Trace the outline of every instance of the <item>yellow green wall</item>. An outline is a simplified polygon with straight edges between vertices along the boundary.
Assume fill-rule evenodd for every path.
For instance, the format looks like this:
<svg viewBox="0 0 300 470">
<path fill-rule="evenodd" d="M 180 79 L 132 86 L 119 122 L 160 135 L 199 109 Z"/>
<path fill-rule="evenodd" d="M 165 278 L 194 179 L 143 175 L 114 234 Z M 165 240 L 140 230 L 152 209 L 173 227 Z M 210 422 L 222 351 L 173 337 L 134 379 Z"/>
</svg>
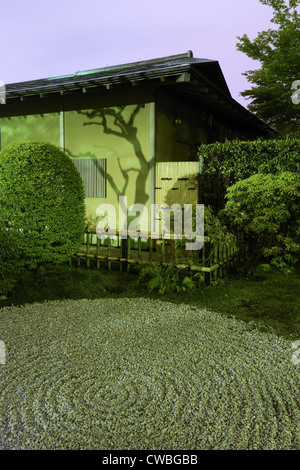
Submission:
<svg viewBox="0 0 300 470">
<path fill-rule="evenodd" d="M 60 118 L 59 113 L 50 113 L 52 114 L 17 116 L 0 119 L 1 137 L 1 148 L 5 147 L 11 143 L 17 141 L 46 141 L 54 145 L 59 146 L 60 144 Z"/>
<path fill-rule="evenodd" d="M 1 149 L 14 141 L 33 141 L 39 140 L 46 141 L 64 149 L 71 158 L 105 158 L 107 162 L 107 198 L 86 198 L 86 218 L 95 222 L 97 207 L 103 203 L 109 203 L 115 206 L 118 218 L 119 196 L 126 195 L 128 199 L 128 207 L 136 202 L 148 206 L 150 181 L 149 170 L 149 163 L 151 142 L 150 135 L 151 131 L 150 127 L 151 115 L 150 109 L 151 103 L 140 105 L 128 105 L 120 107 L 112 107 L 96 110 L 68 111 L 60 113 L 20 116 L 0 119 L 1 133 Z"/>
<path fill-rule="evenodd" d="M 87 218 L 96 218 L 96 208 L 103 203 L 109 203 L 115 206 L 118 220 L 118 204 L 120 195 L 126 195 L 128 199 L 128 208 L 131 204 L 138 203 L 147 204 L 149 196 L 149 167 L 150 133 L 150 104 L 143 105 L 128 105 L 121 108 L 115 107 L 106 108 L 96 111 L 90 110 L 64 112 L 65 122 L 65 151 L 74 158 L 107 158 L 107 198 L 86 198 L 86 206 Z"/>
</svg>

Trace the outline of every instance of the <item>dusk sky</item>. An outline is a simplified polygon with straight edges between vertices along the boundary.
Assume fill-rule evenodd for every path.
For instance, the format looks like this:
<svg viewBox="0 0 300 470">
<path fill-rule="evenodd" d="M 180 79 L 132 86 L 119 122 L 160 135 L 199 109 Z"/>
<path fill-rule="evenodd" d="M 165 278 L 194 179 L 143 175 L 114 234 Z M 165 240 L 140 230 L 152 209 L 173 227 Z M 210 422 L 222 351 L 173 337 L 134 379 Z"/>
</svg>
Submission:
<svg viewBox="0 0 300 470">
<path fill-rule="evenodd" d="M 233 98 L 245 106 L 249 103 L 238 94 L 251 86 L 242 74 L 247 70 L 259 68 L 259 63 L 252 60 L 236 49 L 237 37 L 247 33 L 252 40 L 260 31 L 275 27 L 270 22 L 273 10 L 256 0 L 110 0 L 53 0 L 49 3 L 38 0 L 12 0 L 1 4 L 0 51 L 0 77 L 6 84 L 11 83 L 70 74 L 80 71 L 173 55 L 193 51 L 194 57 L 218 60 L 222 69 Z"/>
</svg>

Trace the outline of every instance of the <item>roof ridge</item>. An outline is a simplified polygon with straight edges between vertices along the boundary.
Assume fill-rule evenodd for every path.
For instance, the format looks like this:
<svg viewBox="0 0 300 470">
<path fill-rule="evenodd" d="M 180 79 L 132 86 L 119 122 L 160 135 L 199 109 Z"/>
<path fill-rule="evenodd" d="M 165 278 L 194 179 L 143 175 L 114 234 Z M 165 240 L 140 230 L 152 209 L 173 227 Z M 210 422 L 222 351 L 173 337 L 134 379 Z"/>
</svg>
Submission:
<svg viewBox="0 0 300 470">
<path fill-rule="evenodd" d="M 99 72 L 112 71 L 120 69 L 131 68 L 138 65 L 140 66 L 154 64 L 162 63 L 188 58 L 193 58 L 193 53 L 190 49 L 188 52 L 181 54 L 174 55 L 162 57 L 160 58 L 150 59 L 111 66 L 94 69 L 79 71 L 74 73 L 61 76 L 50 77 L 45 80 L 52 80 L 61 78 L 65 78 L 84 75 L 95 73 Z"/>
</svg>

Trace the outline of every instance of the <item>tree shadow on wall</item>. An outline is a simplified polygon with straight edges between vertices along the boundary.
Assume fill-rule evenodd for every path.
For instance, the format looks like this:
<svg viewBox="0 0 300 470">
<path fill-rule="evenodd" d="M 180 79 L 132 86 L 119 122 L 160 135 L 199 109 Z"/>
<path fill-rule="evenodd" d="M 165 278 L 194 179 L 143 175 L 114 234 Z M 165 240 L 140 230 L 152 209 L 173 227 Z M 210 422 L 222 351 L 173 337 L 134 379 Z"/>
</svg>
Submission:
<svg viewBox="0 0 300 470">
<path fill-rule="evenodd" d="M 76 111 L 81 115 L 86 116 L 87 120 L 82 126 L 88 126 L 92 125 L 101 127 L 104 133 L 124 139 L 129 142 L 133 149 L 136 157 L 138 166 L 126 168 L 121 163 L 120 158 L 118 158 L 118 165 L 123 177 L 123 183 L 120 187 L 116 182 L 114 176 L 108 172 L 104 175 L 104 171 L 95 158 L 94 163 L 97 169 L 106 180 L 113 190 L 117 197 L 125 195 L 130 181 L 130 173 L 134 172 L 137 173 L 137 182 L 135 190 L 135 198 L 134 202 L 144 204 L 148 201 L 149 197 L 146 191 L 146 183 L 150 168 L 150 165 L 142 151 L 141 144 L 137 136 L 137 128 L 135 125 L 135 119 L 140 110 L 146 106 L 144 104 L 135 106 L 135 108 L 126 121 L 124 114 L 126 106 L 121 106 L 113 108 L 106 108 L 90 111 Z M 113 125 L 108 125 L 108 119 L 113 118 Z"/>
</svg>

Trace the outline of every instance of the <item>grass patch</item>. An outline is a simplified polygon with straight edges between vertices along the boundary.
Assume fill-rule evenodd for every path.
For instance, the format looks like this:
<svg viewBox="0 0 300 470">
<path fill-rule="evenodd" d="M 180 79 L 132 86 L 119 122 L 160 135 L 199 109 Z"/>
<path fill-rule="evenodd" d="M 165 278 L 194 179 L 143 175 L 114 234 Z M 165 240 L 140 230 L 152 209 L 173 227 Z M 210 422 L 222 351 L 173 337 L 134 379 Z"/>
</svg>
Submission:
<svg viewBox="0 0 300 470">
<path fill-rule="evenodd" d="M 240 279 L 236 277 L 230 277 L 216 285 L 179 294 L 165 295 L 152 294 L 139 284 L 136 274 L 121 273 L 117 271 L 110 271 L 72 267 L 65 265 L 57 267 L 48 267 L 42 276 L 39 272 L 27 272 L 19 281 L 12 295 L 1 301 L 0 306 L 19 305 L 47 300 L 79 299 L 83 298 L 92 299 L 110 297 L 127 297 L 131 298 L 142 297 L 165 300 L 175 303 L 184 303 L 207 309 L 240 319 L 247 322 L 253 322 L 263 331 L 270 331 L 288 338 L 300 339 L 300 265 L 291 275 L 284 275 L 275 271 L 266 273 L 258 270 L 253 279 Z"/>
<path fill-rule="evenodd" d="M 218 285 L 199 290 L 189 293 L 184 296 L 184 301 L 192 305 L 203 307 L 222 313 L 228 316 L 233 316 L 246 322 L 253 322 L 263 331 L 269 331 L 285 337 L 299 339 L 300 335 L 300 270 L 299 266 L 294 274 L 284 275 L 275 271 L 267 273 L 258 270 L 253 279 L 247 279 L 229 278 L 225 280 Z"/>
</svg>

